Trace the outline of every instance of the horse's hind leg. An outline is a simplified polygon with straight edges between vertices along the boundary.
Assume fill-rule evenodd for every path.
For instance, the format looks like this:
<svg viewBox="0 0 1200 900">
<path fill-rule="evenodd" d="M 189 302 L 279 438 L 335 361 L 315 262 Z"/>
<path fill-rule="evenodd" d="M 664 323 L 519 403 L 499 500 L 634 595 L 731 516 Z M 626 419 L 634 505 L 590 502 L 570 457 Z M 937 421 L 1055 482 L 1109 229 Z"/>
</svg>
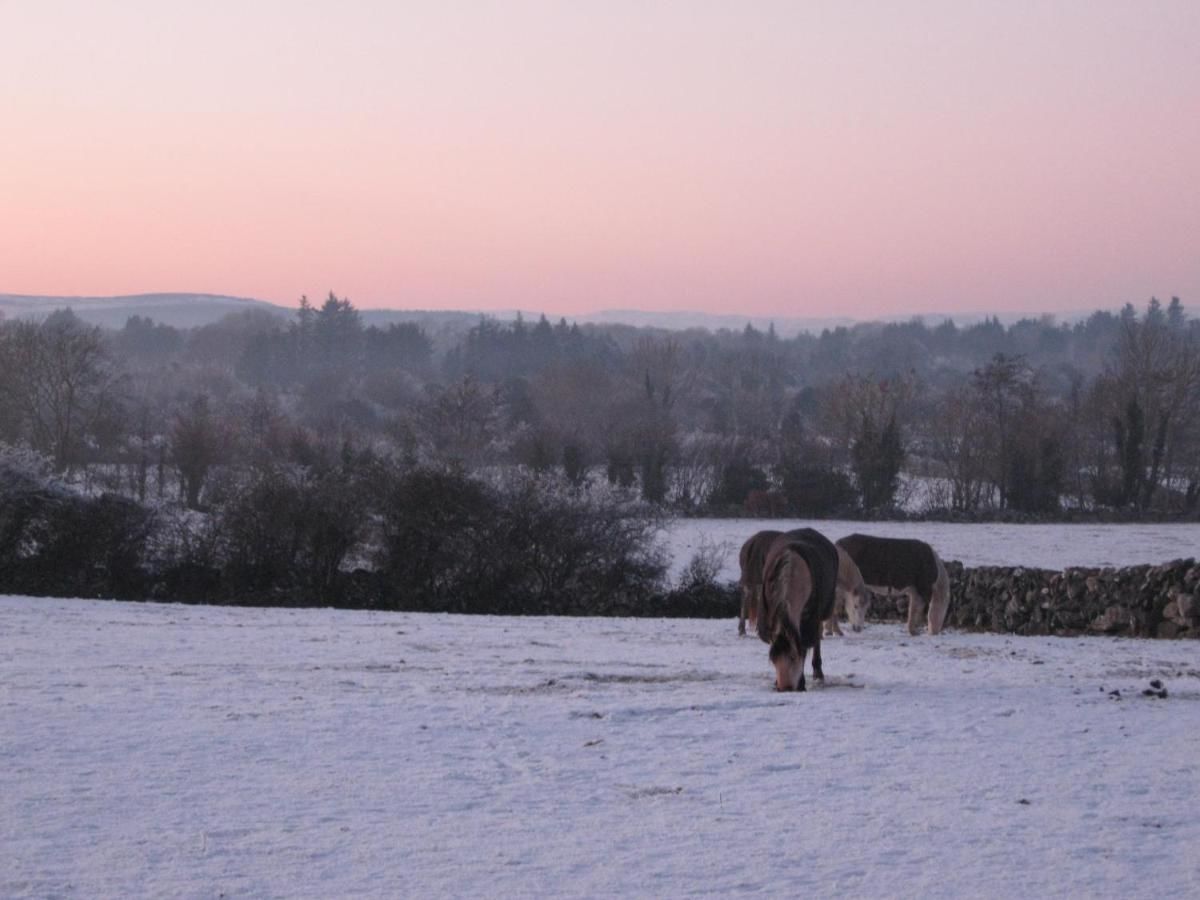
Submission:
<svg viewBox="0 0 1200 900">
<path fill-rule="evenodd" d="M 922 620 L 926 611 L 926 601 L 915 588 L 911 587 L 905 590 L 908 596 L 908 606 L 907 623 L 909 635 L 915 636 L 919 633 Z"/>
<path fill-rule="evenodd" d="M 738 629 L 739 636 L 744 636 L 746 631 L 746 622 L 749 612 L 749 600 L 750 592 L 748 587 L 744 585 L 741 588 L 741 601 L 739 610 Z"/>
<path fill-rule="evenodd" d="M 950 585 L 948 575 L 942 562 L 938 559 L 938 576 L 934 584 L 928 616 L 928 630 L 931 635 L 938 635 L 943 627 L 948 609 L 950 597 Z"/>
</svg>

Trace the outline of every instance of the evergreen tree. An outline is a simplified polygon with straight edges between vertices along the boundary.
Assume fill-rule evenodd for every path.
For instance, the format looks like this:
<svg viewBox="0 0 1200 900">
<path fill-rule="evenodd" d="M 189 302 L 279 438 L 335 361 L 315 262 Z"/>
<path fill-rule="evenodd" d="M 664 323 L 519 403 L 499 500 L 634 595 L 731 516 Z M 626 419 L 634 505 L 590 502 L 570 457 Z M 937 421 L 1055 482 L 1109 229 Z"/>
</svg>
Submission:
<svg viewBox="0 0 1200 900">
<path fill-rule="evenodd" d="M 899 484 L 899 476 L 905 455 L 902 439 L 894 416 L 890 418 L 883 429 L 879 430 L 871 418 L 864 416 L 860 433 L 851 450 L 852 467 L 854 471 L 864 509 L 871 510 L 888 508 L 893 504 Z"/>
</svg>

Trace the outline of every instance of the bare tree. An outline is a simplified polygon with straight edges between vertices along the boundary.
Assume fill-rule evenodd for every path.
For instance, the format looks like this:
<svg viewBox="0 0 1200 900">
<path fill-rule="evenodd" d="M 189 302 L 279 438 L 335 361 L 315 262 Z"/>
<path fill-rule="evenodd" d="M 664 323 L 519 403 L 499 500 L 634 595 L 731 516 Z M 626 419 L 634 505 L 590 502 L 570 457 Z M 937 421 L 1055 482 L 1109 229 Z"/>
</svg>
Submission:
<svg viewBox="0 0 1200 900">
<path fill-rule="evenodd" d="M 53 313 L 40 324 L 22 321 L 14 323 L 6 329 L 3 355 L 7 358 L 13 405 L 19 410 L 33 445 L 51 456 L 58 472 L 70 472 L 78 462 L 84 439 L 112 401 L 119 376 L 109 357 L 103 336 L 99 328 L 86 325 L 68 309 Z"/>
<path fill-rule="evenodd" d="M 166 440 L 167 406 L 157 381 L 149 375 L 142 374 L 132 377 L 128 401 L 125 407 L 124 435 L 123 439 L 124 455 L 130 467 L 129 485 L 139 502 L 146 502 L 151 470 L 155 465 L 164 461 Z M 160 467 L 159 474 L 158 495 L 162 495 L 162 472 Z"/>
<path fill-rule="evenodd" d="M 483 462 L 490 445 L 497 439 L 500 420 L 500 399 L 496 388 L 481 383 L 472 376 L 468 375 L 448 387 L 432 390 L 430 398 L 423 408 L 423 424 L 436 450 L 443 455 L 468 465 L 477 465 Z"/>
<path fill-rule="evenodd" d="M 683 366 L 682 353 L 678 342 L 672 339 L 660 341 L 647 337 L 636 343 L 630 356 L 628 372 L 634 394 L 632 430 L 634 452 L 640 471 L 643 498 L 655 502 L 665 501 L 668 485 L 668 470 L 677 453 L 675 408 L 691 387 L 692 379 Z"/>
<path fill-rule="evenodd" d="M 973 381 L 976 402 L 980 405 L 981 417 L 979 421 L 985 437 L 987 477 L 997 489 L 1000 508 L 1007 507 L 1013 458 L 1016 442 L 1015 434 L 1023 391 L 1027 390 L 1032 379 L 1032 371 L 1022 357 L 998 353 L 985 368 L 974 370 Z"/>
<path fill-rule="evenodd" d="M 697 380 L 703 379 L 703 388 L 709 397 L 712 425 L 723 434 L 737 438 L 768 439 L 777 426 L 784 403 L 784 380 L 786 369 L 780 352 L 778 339 L 771 332 L 766 335 L 747 326 L 735 351 L 719 354 L 713 362 L 703 368 Z"/>
<path fill-rule="evenodd" d="M 171 434 L 171 456 L 179 473 L 187 507 L 198 509 L 200 495 L 210 471 L 219 461 L 226 443 L 224 429 L 211 412 L 208 398 L 202 394 L 193 398 L 184 410 L 177 414 Z"/>
<path fill-rule="evenodd" d="M 867 427 L 881 430 L 890 419 L 905 424 L 910 418 L 920 389 L 915 377 L 910 373 L 904 377 L 883 379 L 857 374 L 846 374 L 822 392 L 820 424 L 832 440 L 838 461 L 844 463 L 849 460 L 851 449 Z"/>
<path fill-rule="evenodd" d="M 948 389 L 923 418 L 925 445 L 933 457 L 941 466 L 950 485 L 950 504 L 952 509 L 960 511 L 975 511 L 983 505 L 987 495 L 986 454 L 987 450 L 982 412 L 971 387 L 960 385 Z"/>
<path fill-rule="evenodd" d="M 1112 373 L 1117 390 L 1112 398 L 1114 433 L 1125 474 L 1123 501 L 1144 510 L 1150 508 L 1160 487 L 1172 482 L 1181 463 L 1190 470 L 1188 449 L 1194 449 L 1194 419 L 1200 405 L 1200 344 L 1195 329 L 1189 329 L 1177 298 L 1165 312 L 1157 300 L 1152 298 L 1142 319 L 1124 313 Z"/>
</svg>

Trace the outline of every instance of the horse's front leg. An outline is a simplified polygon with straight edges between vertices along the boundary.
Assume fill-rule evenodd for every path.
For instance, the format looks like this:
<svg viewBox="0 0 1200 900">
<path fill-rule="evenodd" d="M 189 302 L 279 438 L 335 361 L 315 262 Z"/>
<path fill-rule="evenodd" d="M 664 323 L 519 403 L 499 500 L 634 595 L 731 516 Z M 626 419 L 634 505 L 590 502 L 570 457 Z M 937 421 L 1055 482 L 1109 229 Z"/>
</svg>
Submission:
<svg viewBox="0 0 1200 900">
<path fill-rule="evenodd" d="M 804 648 L 799 648 L 798 652 L 799 658 L 799 668 L 800 674 L 796 689 L 797 692 L 801 692 L 806 691 L 806 683 L 804 671 L 807 652 Z"/>
<path fill-rule="evenodd" d="M 822 667 L 821 646 L 820 634 L 818 633 L 817 639 L 813 647 L 813 669 L 814 681 L 823 684 L 825 680 Z"/>
<path fill-rule="evenodd" d="M 739 636 L 744 636 L 746 631 L 746 621 L 748 617 L 749 603 L 749 589 L 743 585 L 741 591 L 741 601 L 739 610 L 738 631 Z"/>
<path fill-rule="evenodd" d="M 915 636 L 919 633 L 922 620 L 924 619 L 926 610 L 926 601 L 915 588 L 907 588 L 908 601 L 907 627 L 910 635 Z"/>
</svg>

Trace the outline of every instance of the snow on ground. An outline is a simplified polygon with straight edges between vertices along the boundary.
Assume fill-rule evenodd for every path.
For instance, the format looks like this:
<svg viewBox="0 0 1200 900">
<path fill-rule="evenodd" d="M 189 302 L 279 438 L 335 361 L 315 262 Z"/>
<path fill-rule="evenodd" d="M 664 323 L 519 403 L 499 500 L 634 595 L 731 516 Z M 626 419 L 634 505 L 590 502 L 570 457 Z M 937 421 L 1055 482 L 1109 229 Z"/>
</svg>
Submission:
<svg viewBox="0 0 1200 900">
<path fill-rule="evenodd" d="M 1195 643 L 1104 639 L 1023 638 L 959 633 L 911 638 L 897 625 L 880 625 L 824 644 L 830 686 L 801 694 L 775 694 L 763 643 L 736 637 L 734 621 L 466 617 L 321 610 L 266 610 L 0 597 L 0 897 L 667 896 L 765 894 L 867 897 L 1179 897 L 1200 895 L 1200 755 L 1200 664 Z M 1141 695 L 1152 678 L 1166 682 L 1166 700 Z"/>
<path fill-rule="evenodd" d="M 943 559 L 958 560 L 969 566 L 997 565 L 1060 569 L 1072 566 L 1120 566 L 1161 563 L 1175 559 L 1200 556 L 1200 524 L 1030 524 L 915 522 L 869 522 L 844 520 L 676 519 L 664 530 L 664 538 L 673 562 L 672 572 L 676 574 L 706 542 L 721 547 L 722 577 L 736 581 L 739 575 L 738 552 L 742 543 L 758 530 L 812 527 L 834 540 L 856 532 L 888 537 L 917 538 L 929 542 Z"/>
</svg>

